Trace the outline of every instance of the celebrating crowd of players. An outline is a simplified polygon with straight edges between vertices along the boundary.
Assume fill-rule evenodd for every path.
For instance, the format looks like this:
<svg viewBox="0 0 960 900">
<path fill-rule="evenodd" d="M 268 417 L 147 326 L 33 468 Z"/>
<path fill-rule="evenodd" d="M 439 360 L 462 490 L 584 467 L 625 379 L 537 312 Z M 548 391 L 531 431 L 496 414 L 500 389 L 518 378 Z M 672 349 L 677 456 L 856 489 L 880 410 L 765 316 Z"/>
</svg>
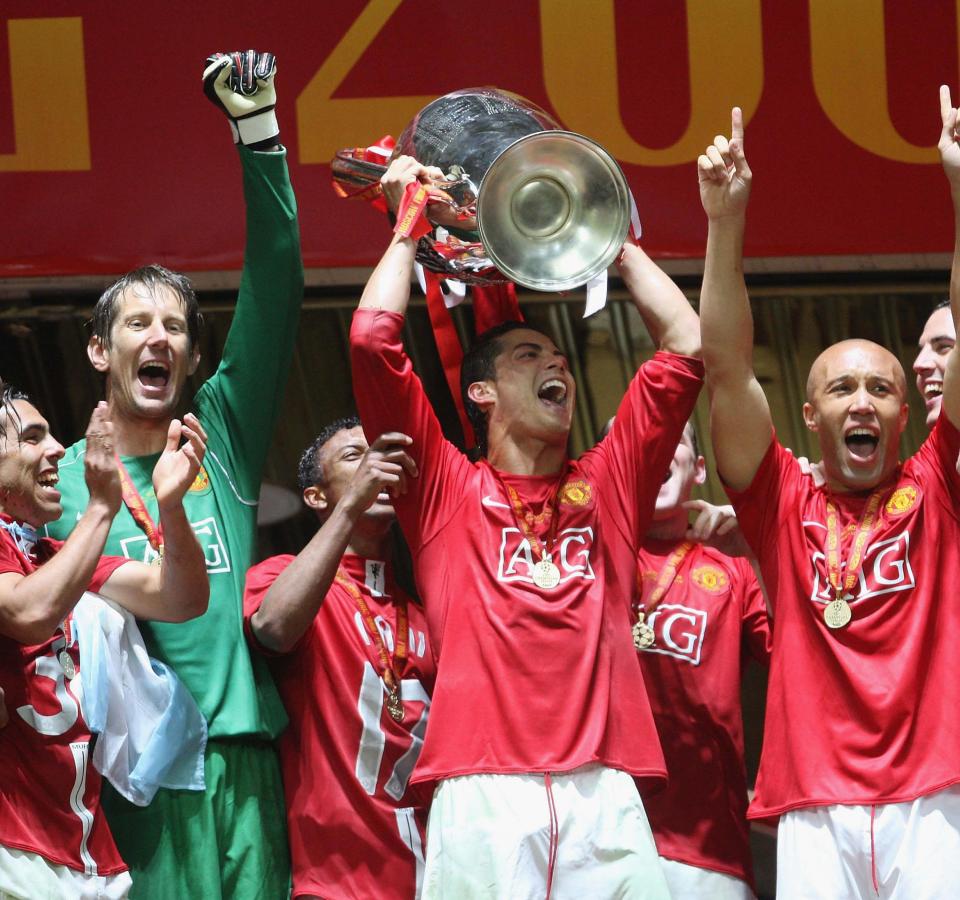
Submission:
<svg viewBox="0 0 960 900">
<path fill-rule="evenodd" d="M 778 897 L 948 898 L 960 891 L 960 614 L 952 610 L 953 556 L 960 533 L 960 389 L 954 344 L 960 305 L 960 243 L 949 298 L 926 322 L 915 367 L 931 437 L 903 464 L 897 446 L 906 422 L 906 378 L 897 358 L 879 345 L 855 339 L 828 347 L 811 367 L 802 417 L 818 438 L 822 459 L 811 467 L 780 446 L 752 362 L 752 324 L 741 259 L 750 180 L 740 113 L 698 160 L 701 197 L 709 226 L 700 313 L 638 246 L 626 245 L 617 266 L 658 352 L 635 375 L 605 437 L 576 461 L 566 453 L 578 386 L 553 339 L 519 321 L 483 333 L 463 359 L 461 389 L 483 455 L 475 462 L 446 439 L 401 341 L 415 258 L 415 241 L 396 233 L 364 289 L 350 335 L 357 417 L 332 422 L 303 453 L 297 480 L 319 527 L 303 551 L 252 565 L 258 487 L 294 346 L 303 288 L 296 208 L 274 114 L 273 56 L 251 52 L 209 58 L 203 87 L 228 117 L 243 169 L 248 235 L 240 294 L 221 362 L 177 420 L 186 379 L 199 365 L 199 304 L 186 278 L 154 265 L 131 272 L 96 303 L 88 355 L 107 385 L 84 439 L 64 450 L 26 394 L 3 381 L 0 418 L 0 897 L 277 898 L 326 898 L 752 898 L 739 684 L 748 655 L 771 667 L 763 752 L 750 817 L 778 821 Z M 193 743 L 197 755 L 186 779 L 132 749 L 134 733 L 91 730 L 92 710 L 109 691 L 111 645 L 96 624 L 119 608 L 131 647 L 147 650 L 163 680 L 161 744 Z M 740 523 L 709 508 L 690 526 L 690 493 L 706 474 L 690 418 L 706 371 L 716 460 Z M 942 88 L 940 153 L 960 218 L 960 154 L 956 110 Z M 381 181 L 386 202 L 396 212 L 410 183 L 434 177 L 414 159 L 398 157 Z M 411 551 L 417 600 L 396 582 L 389 534 L 396 520 Z M 110 771 L 149 791 L 150 802 L 100 776 L 104 746 L 118 747 Z M 199 738 L 183 725 L 192 709 L 206 722 Z"/>
</svg>

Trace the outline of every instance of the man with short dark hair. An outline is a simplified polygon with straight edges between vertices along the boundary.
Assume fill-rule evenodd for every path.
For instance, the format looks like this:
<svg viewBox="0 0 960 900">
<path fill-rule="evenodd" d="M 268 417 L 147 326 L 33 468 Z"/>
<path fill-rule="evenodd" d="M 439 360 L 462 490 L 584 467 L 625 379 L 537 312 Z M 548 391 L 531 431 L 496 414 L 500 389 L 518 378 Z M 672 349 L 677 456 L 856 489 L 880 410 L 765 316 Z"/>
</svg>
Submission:
<svg viewBox="0 0 960 900">
<path fill-rule="evenodd" d="M 405 449 L 411 440 L 403 434 L 385 434 L 368 446 L 358 419 L 350 417 L 328 425 L 303 454 L 298 473 L 304 501 L 323 524 L 300 554 L 275 556 L 250 569 L 245 592 L 245 625 L 252 648 L 268 657 L 292 723 L 280 740 L 293 868 L 293 896 L 305 898 L 376 898 L 410 900 L 420 894 L 427 797 L 407 783 L 422 746 L 435 673 L 423 612 L 394 581 L 389 532 L 395 519 L 390 497 L 401 493 L 417 469 Z"/>
<path fill-rule="evenodd" d="M 88 663 L 74 619 L 74 608 L 86 590 L 97 592 L 141 618 L 180 623 L 205 612 L 209 588 L 203 557 L 181 501 L 200 468 L 204 453 L 204 434 L 195 416 L 173 421 L 151 475 L 167 549 L 159 567 L 102 555 L 110 526 L 122 500 L 107 404 L 99 403 L 90 420 L 83 471 L 89 499 L 72 533 L 63 543 L 40 537 L 39 529 L 62 514 L 57 469 L 65 450 L 50 433 L 47 422 L 25 394 L 0 381 L 0 679 L 12 715 L 0 732 L 0 895 L 5 898 L 70 897 L 126 897 L 131 881 L 100 809 L 101 774 L 90 764 L 92 735 L 86 719 L 80 672 Z"/>
<path fill-rule="evenodd" d="M 193 404 L 210 437 L 207 461 L 184 499 L 185 508 L 205 554 L 212 595 L 208 614 L 181 628 L 146 623 L 142 628 L 150 653 L 175 669 L 209 723 L 204 793 L 160 790 L 148 808 L 138 809 L 107 790 L 103 799 L 122 852 L 133 870 L 138 898 L 200 897 L 235 900 L 286 897 L 289 869 L 279 765 L 273 743 L 285 724 L 285 714 L 263 659 L 250 657 L 243 637 L 242 600 L 244 579 L 254 549 L 260 480 L 292 356 L 302 298 L 303 276 L 295 203 L 274 113 L 273 56 L 251 52 L 210 57 L 204 76 L 205 92 L 227 115 L 238 144 L 247 213 L 247 241 L 239 296 L 219 367 L 194 395 Z M 156 503 L 148 480 L 168 424 L 182 400 L 186 381 L 199 365 L 196 299 L 187 279 L 157 265 L 134 271 L 104 293 L 96 307 L 88 354 L 95 369 L 104 375 L 124 486 L 124 505 L 111 528 L 107 551 L 149 562 L 163 552 L 163 536 L 154 523 Z M 48 529 L 53 536 L 66 537 L 87 500 L 82 477 L 85 441 L 70 446 L 61 467 L 65 515 Z"/>
<path fill-rule="evenodd" d="M 351 331 L 354 392 L 368 437 L 392 430 L 410 435 L 418 472 L 394 503 L 413 558 L 439 669 L 424 751 L 412 781 L 437 786 L 430 811 L 424 897 L 585 896 L 667 897 L 667 891 L 633 776 L 647 786 L 663 781 L 664 766 L 630 635 L 630 603 L 635 590 L 635 559 L 660 483 L 701 385 L 697 318 L 683 295 L 638 247 L 625 247 L 620 269 L 659 352 L 633 379 L 609 437 L 577 460 L 568 459 L 567 448 L 577 389 L 563 353 L 548 336 L 528 326 L 506 326 L 482 336 L 464 362 L 464 399 L 473 405 L 487 456 L 475 465 L 447 441 L 400 341 L 415 253 L 415 241 L 395 236 L 365 288 Z M 393 209 L 413 180 L 430 181 L 432 173 L 408 156 L 394 161 L 381 183 Z"/>
<path fill-rule="evenodd" d="M 743 532 L 756 553 L 772 605 L 774 636 L 762 755 L 750 817 L 778 820 L 778 898 L 882 896 L 893 900 L 955 896 L 960 845 L 960 613 L 955 602 L 956 549 L 960 541 L 960 482 L 955 465 L 960 449 L 960 360 L 954 347 L 945 363 L 942 412 L 920 450 L 901 465 L 897 451 L 907 418 L 905 374 L 894 354 L 867 340 L 847 340 L 826 348 L 811 366 L 803 412 L 805 425 L 819 437 L 824 483 L 819 483 L 776 441 L 768 404 L 752 368 L 752 319 L 741 263 L 751 172 L 744 153 L 742 115 L 734 108 L 731 140 L 719 135 L 698 162 L 702 202 L 709 224 L 701 307 L 714 449 Z M 954 321 L 960 316 L 960 145 L 949 90 L 941 88 L 941 160 L 950 185 L 958 228 L 950 290 Z"/>
</svg>

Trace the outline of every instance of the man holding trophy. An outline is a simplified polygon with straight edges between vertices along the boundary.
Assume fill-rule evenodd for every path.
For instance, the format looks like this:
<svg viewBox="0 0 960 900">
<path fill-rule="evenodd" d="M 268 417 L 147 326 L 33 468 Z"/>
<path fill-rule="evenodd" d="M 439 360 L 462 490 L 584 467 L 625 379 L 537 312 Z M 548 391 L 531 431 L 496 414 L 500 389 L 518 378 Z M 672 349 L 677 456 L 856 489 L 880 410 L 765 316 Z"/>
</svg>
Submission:
<svg viewBox="0 0 960 900">
<path fill-rule="evenodd" d="M 437 684 L 423 751 L 411 782 L 437 785 L 430 816 L 423 897 L 569 897 L 592 896 L 669 897 L 634 777 L 645 787 L 663 782 L 665 768 L 629 631 L 635 557 L 660 485 L 701 386 L 698 319 L 682 294 L 637 246 L 624 247 L 620 264 L 630 270 L 634 302 L 659 349 L 653 360 L 641 366 L 621 404 L 610 437 L 575 461 L 566 455 L 577 390 L 565 357 L 549 337 L 518 322 L 506 322 L 481 335 L 462 363 L 462 395 L 484 458 L 475 464 L 447 441 L 400 341 L 417 250 L 415 202 L 434 191 L 441 173 L 408 156 L 397 156 L 382 179 L 383 194 L 399 221 L 394 237 L 366 286 L 351 331 L 354 389 L 367 436 L 395 430 L 409 435 L 419 474 L 395 500 L 397 516 L 410 546 L 438 665 Z M 516 211 L 525 197 L 505 200 Z"/>
</svg>

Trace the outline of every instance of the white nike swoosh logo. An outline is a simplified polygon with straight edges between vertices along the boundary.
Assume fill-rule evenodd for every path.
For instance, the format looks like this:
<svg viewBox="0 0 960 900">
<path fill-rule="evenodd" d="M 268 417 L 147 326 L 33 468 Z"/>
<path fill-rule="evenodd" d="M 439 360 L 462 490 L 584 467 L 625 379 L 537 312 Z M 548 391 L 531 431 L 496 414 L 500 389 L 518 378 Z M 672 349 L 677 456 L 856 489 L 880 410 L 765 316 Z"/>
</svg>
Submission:
<svg viewBox="0 0 960 900">
<path fill-rule="evenodd" d="M 487 495 L 482 498 L 482 504 L 489 507 L 495 507 L 508 509 L 512 508 L 508 504 L 495 500 L 488 495 Z"/>
</svg>

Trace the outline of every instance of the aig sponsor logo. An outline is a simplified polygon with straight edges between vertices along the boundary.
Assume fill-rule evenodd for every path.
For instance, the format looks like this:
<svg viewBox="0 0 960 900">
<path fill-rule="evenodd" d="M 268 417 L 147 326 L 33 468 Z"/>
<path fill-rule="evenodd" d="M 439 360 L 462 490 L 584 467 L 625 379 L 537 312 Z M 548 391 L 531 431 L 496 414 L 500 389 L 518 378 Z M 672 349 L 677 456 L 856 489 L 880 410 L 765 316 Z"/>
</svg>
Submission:
<svg viewBox="0 0 960 900">
<path fill-rule="evenodd" d="M 703 610 L 688 607 L 678 604 L 669 604 L 663 603 L 650 615 L 647 621 L 654 631 L 655 639 L 653 645 L 641 652 L 658 653 L 686 661 L 699 666 L 707 623 L 707 613 Z"/>
<path fill-rule="evenodd" d="M 852 593 L 854 602 L 876 596 L 910 590 L 915 587 L 916 581 L 909 559 L 910 536 L 907 530 L 897 536 L 870 544 L 866 550 L 856 589 Z M 812 600 L 816 602 L 830 602 L 833 598 L 833 590 L 829 584 L 825 555 L 821 550 L 812 554 L 813 578 Z M 825 533 L 825 526 L 807 522 L 806 526 L 818 528 Z"/>
<path fill-rule="evenodd" d="M 590 580 L 595 578 L 590 559 L 593 537 L 593 527 L 566 528 L 558 534 L 551 558 L 560 571 L 560 584 L 575 578 Z M 528 539 L 516 527 L 503 527 L 499 553 L 497 580 L 508 582 L 523 582 L 533 584 L 532 569 L 540 557 L 535 557 Z"/>
<path fill-rule="evenodd" d="M 206 519 L 190 524 L 203 550 L 208 574 L 230 572 L 230 564 L 225 545 L 221 537 L 216 521 L 212 516 Z M 150 545 L 145 535 L 138 535 L 121 541 L 122 552 L 126 558 L 151 564 L 157 557 L 157 553 Z"/>
</svg>

